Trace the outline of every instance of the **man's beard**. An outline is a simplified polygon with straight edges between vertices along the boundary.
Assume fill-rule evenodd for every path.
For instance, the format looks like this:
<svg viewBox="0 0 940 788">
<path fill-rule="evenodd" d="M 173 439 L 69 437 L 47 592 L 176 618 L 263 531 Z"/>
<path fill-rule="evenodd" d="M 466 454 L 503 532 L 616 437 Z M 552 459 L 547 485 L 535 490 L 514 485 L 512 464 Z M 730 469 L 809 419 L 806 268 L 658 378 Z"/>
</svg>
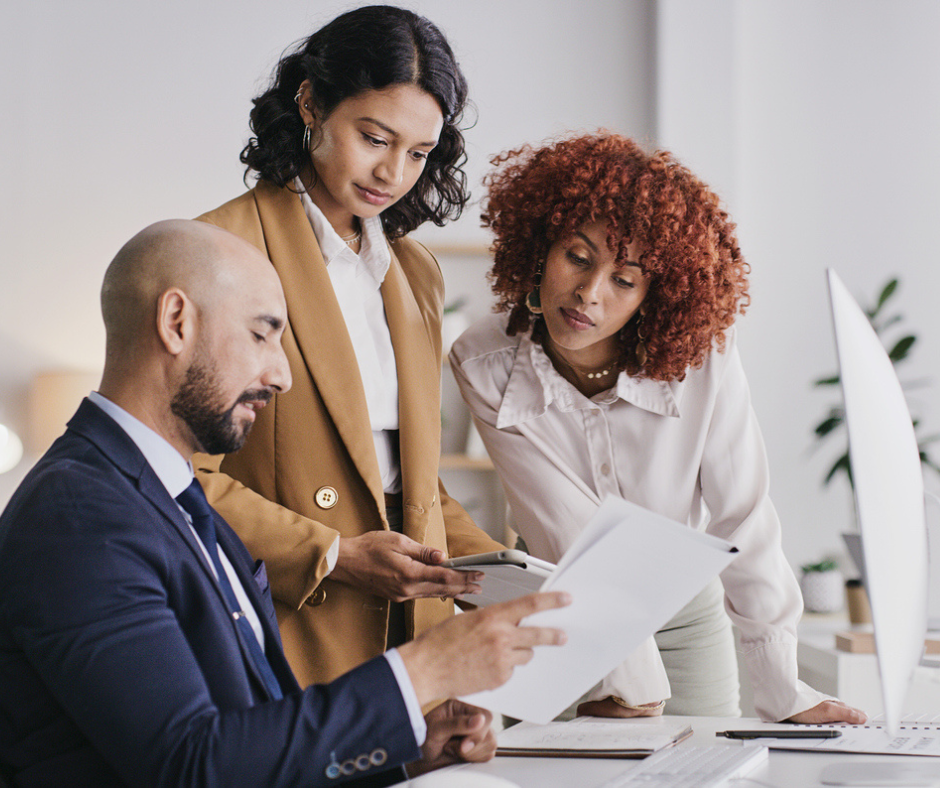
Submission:
<svg viewBox="0 0 940 788">
<path fill-rule="evenodd" d="M 214 368 L 210 365 L 202 364 L 197 357 L 188 369 L 184 380 L 171 402 L 171 411 L 188 426 L 194 437 L 200 450 L 211 455 L 230 453 L 242 448 L 252 424 L 248 423 L 242 425 L 236 424 L 233 415 L 236 405 L 249 401 L 269 401 L 272 395 L 271 390 L 246 390 L 228 410 L 221 403 L 223 399 L 218 387 Z"/>
</svg>

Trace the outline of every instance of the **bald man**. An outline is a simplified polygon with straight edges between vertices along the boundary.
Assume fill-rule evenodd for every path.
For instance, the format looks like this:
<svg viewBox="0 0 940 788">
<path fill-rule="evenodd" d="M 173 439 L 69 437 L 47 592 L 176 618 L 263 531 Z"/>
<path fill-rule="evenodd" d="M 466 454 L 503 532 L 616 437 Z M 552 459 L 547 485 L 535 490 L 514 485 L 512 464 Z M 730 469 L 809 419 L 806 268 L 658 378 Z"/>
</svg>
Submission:
<svg viewBox="0 0 940 788">
<path fill-rule="evenodd" d="M 0 769 L 14 786 L 250 786 L 387 785 L 405 778 L 400 765 L 416 760 L 416 772 L 460 759 L 486 760 L 495 750 L 486 712 L 449 700 L 422 719 L 422 704 L 500 685 L 538 644 L 560 643 L 564 636 L 556 630 L 517 625 L 526 615 L 566 603 L 562 595 L 540 595 L 456 617 L 327 685 L 300 690 L 283 655 L 263 565 L 254 563 L 234 533 L 209 507 L 188 462 L 193 452 L 229 453 L 241 446 L 258 410 L 292 382 L 280 341 L 287 317 L 283 293 L 271 263 L 241 239 L 203 223 L 176 221 L 149 226 L 122 248 L 106 272 L 101 305 L 107 333 L 106 362 L 100 389 L 83 402 L 64 433 L 30 472 L 0 518 Z"/>
</svg>

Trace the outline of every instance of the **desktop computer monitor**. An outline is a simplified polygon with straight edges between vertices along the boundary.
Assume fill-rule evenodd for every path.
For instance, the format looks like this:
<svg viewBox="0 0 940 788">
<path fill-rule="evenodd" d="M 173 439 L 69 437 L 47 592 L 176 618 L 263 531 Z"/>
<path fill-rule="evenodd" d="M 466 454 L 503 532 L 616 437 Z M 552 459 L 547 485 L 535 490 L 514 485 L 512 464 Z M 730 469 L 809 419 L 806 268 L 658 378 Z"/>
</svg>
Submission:
<svg viewBox="0 0 940 788">
<path fill-rule="evenodd" d="M 831 306 L 844 401 L 856 505 L 864 562 L 864 574 L 870 601 L 887 730 L 893 735 L 897 733 L 910 681 L 922 657 L 927 627 L 928 561 L 923 478 L 916 438 L 907 404 L 893 366 L 869 321 L 832 269 L 828 273 Z"/>
</svg>

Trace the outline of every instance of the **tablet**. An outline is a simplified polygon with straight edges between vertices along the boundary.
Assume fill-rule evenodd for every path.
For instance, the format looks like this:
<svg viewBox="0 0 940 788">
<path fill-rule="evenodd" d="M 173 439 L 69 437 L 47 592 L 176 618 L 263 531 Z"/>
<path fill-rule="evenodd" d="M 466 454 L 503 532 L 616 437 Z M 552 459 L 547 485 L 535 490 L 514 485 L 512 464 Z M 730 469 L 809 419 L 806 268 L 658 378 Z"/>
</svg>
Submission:
<svg viewBox="0 0 940 788">
<path fill-rule="evenodd" d="M 520 550 L 509 549 L 495 552 L 460 557 L 445 561 L 443 566 L 466 571 L 481 571 L 485 575 L 481 582 L 482 594 L 461 595 L 457 598 L 468 603 L 482 607 L 501 602 L 538 591 L 555 568 L 554 564 L 531 556 Z"/>
</svg>

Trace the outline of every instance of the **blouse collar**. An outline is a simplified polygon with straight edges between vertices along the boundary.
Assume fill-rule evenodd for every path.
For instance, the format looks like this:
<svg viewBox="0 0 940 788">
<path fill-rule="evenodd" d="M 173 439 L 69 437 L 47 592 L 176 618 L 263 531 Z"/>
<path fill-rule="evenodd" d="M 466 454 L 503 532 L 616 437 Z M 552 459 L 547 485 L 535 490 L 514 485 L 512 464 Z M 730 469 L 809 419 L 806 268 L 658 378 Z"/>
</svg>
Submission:
<svg viewBox="0 0 940 788">
<path fill-rule="evenodd" d="M 618 399 L 655 414 L 678 418 L 683 383 L 679 381 L 666 382 L 633 377 L 623 370 L 619 375 L 615 386 L 591 398 L 586 397 L 557 372 L 542 347 L 526 335 L 520 340 L 498 414 L 496 427 L 500 429 L 513 426 L 540 416 L 553 404 L 563 412 L 609 406 Z"/>
</svg>

